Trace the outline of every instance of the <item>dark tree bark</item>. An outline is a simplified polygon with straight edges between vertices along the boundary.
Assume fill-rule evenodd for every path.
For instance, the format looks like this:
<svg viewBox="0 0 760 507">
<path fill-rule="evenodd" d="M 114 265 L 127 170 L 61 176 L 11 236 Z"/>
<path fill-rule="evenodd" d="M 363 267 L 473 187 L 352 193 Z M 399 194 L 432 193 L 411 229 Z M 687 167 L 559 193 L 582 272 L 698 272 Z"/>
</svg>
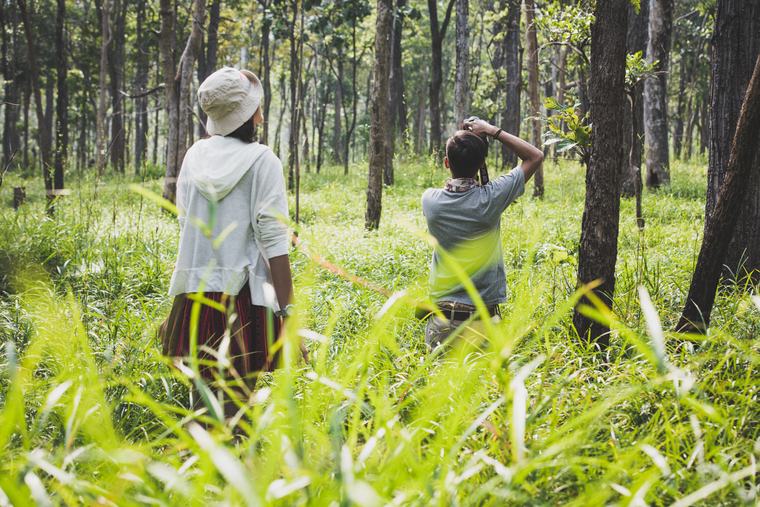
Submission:
<svg viewBox="0 0 760 507">
<path fill-rule="evenodd" d="M 677 160 L 680 156 L 682 147 L 684 126 L 683 119 L 685 106 L 686 84 L 686 65 L 687 59 L 684 54 L 681 57 L 679 79 L 679 86 L 677 98 L 676 114 L 674 118 L 672 118 L 673 126 L 673 137 L 674 155 Z"/>
<path fill-rule="evenodd" d="M 404 10 L 406 7 L 406 0 L 396 0 L 396 7 L 393 19 L 392 30 L 391 63 L 390 91 L 391 101 L 390 108 L 392 129 L 392 133 L 397 137 L 407 130 L 407 112 L 405 98 L 405 89 L 402 62 L 402 47 L 401 43 L 402 39 L 404 15 Z"/>
<path fill-rule="evenodd" d="M 615 285 L 615 269 L 619 221 L 621 164 L 623 145 L 623 126 L 621 120 L 625 104 L 624 87 L 626 56 L 627 0 L 609 0 L 597 3 L 594 22 L 591 32 L 590 96 L 592 133 L 591 154 L 586 174 L 586 195 L 579 252 L 578 285 L 582 286 L 597 281 L 601 282 L 593 292 L 606 305 L 611 308 Z M 595 340 L 603 349 L 609 345 L 609 336 L 607 327 L 586 317 L 576 309 L 572 319 L 579 336 Z M 588 298 L 584 297 L 580 303 L 590 304 Z"/>
<path fill-rule="evenodd" d="M 470 41 L 468 0 L 456 0 L 456 15 L 455 24 L 456 34 L 455 38 L 456 46 L 456 64 L 454 98 L 454 119 L 458 123 L 469 117 L 470 101 L 470 91 L 469 87 L 470 71 L 470 64 L 469 47 Z"/>
<path fill-rule="evenodd" d="M 649 7 L 649 39 L 647 47 L 647 57 L 649 62 L 658 62 L 654 70 L 658 73 L 654 78 L 646 80 L 644 86 L 644 110 L 645 136 L 647 148 L 646 155 L 646 188 L 654 189 L 670 182 L 669 163 L 669 141 L 667 106 L 667 71 L 669 64 L 671 42 L 673 7 L 673 0 L 652 0 Z"/>
<path fill-rule="evenodd" d="M 147 112 L 147 106 L 148 100 L 147 96 L 142 96 L 135 99 L 135 115 L 134 158 L 133 156 L 135 174 L 139 175 L 147 153 L 147 135 L 148 131 Z M 142 32 L 145 19 L 145 0 L 137 0 L 136 32 L 136 56 L 137 64 L 135 80 L 135 89 L 138 94 L 144 93 L 147 89 L 148 73 L 148 62 L 145 48 L 143 46 L 143 36 Z"/>
<path fill-rule="evenodd" d="M 520 49 L 521 33 L 520 29 L 521 7 L 520 2 L 516 0 L 509 0 L 505 27 L 506 31 L 503 46 L 503 58 L 506 75 L 506 93 L 504 111 L 504 120 L 501 128 L 513 135 L 519 136 L 521 119 L 520 110 L 520 100 L 521 86 Z M 501 145 L 502 165 L 506 168 L 514 168 L 517 164 L 517 156 L 505 146 Z"/>
<path fill-rule="evenodd" d="M 707 224 L 716 212 L 720 199 L 721 187 L 725 185 L 737 124 L 755 60 L 760 52 L 760 9 L 755 1 L 748 0 L 721 3 L 717 6 L 712 48 L 712 54 L 709 158 L 705 219 Z M 760 173 L 757 169 L 760 164 L 760 149 L 756 148 L 754 157 L 750 159 L 752 172 L 747 184 L 748 190 L 747 197 L 740 206 L 741 212 L 732 233 L 726 254 L 720 260 L 725 266 L 723 273 L 724 277 L 741 279 L 754 272 L 753 278 L 757 281 L 760 276 Z"/>
<path fill-rule="evenodd" d="M 687 158 L 691 159 L 692 145 L 692 135 L 693 129 L 698 112 L 696 111 L 692 115 L 692 109 L 694 94 L 697 82 L 697 76 L 699 65 L 699 58 L 706 41 L 705 37 L 700 36 L 697 42 L 695 51 L 692 62 L 686 111 L 686 116 L 687 122 L 685 134 L 686 134 L 686 146 Z M 706 14 L 703 19 L 701 28 L 704 29 L 710 14 Z"/>
<path fill-rule="evenodd" d="M 536 33 L 536 29 L 534 21 L 534 10 L 535 6 L 533 0 L 525 0 L 526 24 L 526 33 L 528 57 L 528 83 L 530 100 L 531 114 L 533 117 L 540 115 L 540 107 L 538 87 L 538 50 Z M 540 166 L 533 177 L 534 183 L 533 197 L 543 198 L 544 192 L 544 183 L 543 166 Z M 539 149 L 541 148 L 541 127 L 540 120 L 535 119 L 531 120 L 532 128 L 532 144 Z"/>
<path fill-rule="evenodd" d="M 684 310 L 678 325 L 678 330 L 682 332 L 705 332 L 709 326 L 711 313 L 724 260 L 729 250 L 729 243 L 739 221 L 745 204 L 750 193 L 750 182 L 758 177 L 758 138 L 760 134 L 760 56 L 757 57 L 753 74 L 745 95 L 731 148 L 729 159 L 717 200 L 710 216 L 706 219 L 704 237 Z M 731 7 L 724 10 L 719 6 L 716 15 L 716 46 L 720 45 L 719 39 L 724 36 L 721 14 L 731 14 Z M 737 25 L 748 24 L 746 18 L 742 22 L 736 20 Z M 719 59 L 719 50 L 714 55 Z M 721 121 L 715 114 L 714 119 Z"/>
<path fill-rule="evenodd" d="M 192 86 L 194 68 L 200 48 L 205 24 L 206 12 L 206 0 L 194 0 L 193 4 L 192 23 L 191 30 L 184 50 L 179 63 L 176 78 L 179 87 L 178 114 L 179 124 L 177 143 L 177 151 L 175 164 L 178 176 L 185 153 L 188 147 L 188 138 L 191 138 L 193 129 L 192 116 L 193 97 Z"/>
<path fill-rule="evenodd" d="M 442 44 L 450 19 L 455 0 L 449 0 L 443 23 L 439 26 L 436 0 L 428 0 L 428 5 L 431 33 L 432 58 L 431 63 L 431 77 L 429 93 L 430 123 L 430 152 L 438 159 L 441 155 L 441 142 L 442 132 L 440 98 L 443 79 L 442 70 Z"/>
<path fill-rule="evenodd" d="M 298 102 L 298 79 L 300 72 L 301 63 L 298 57 L 298 42 L 296 38 L 296 22 L 299 10 L 297 0 L 291 0 L 292 19 L 290 25 L 289 31 L 290 49 L 290 74 L 289 79 L 291 120 L 289 130 L 288 157 L 288 189 L 293 189 L 295 184 L 294 178 L 296 162 L 298 157 L 298 143 L 300 120 L 300 108 Z"/>
<path fill-rule="evenodd" d="M 126 14 L 129 0 L 121 0 L 122 4 L 120 9 L 116 7 L 112 42 L 109 46 L 108 65 L 110 77 L 110 89 L 112 106 L 111 129 L 111 134 L 108 148 L 113 169 L 120 173 L 125 173 L 125 137 L 123 115 L 123 104 L 121 91 L 123 78 Z"/>
<path fill-rule="evenodd" d="M 377 0 L 377 14 L 375 32 L 375 50 L 371 99 L 370 120 L 369 170 L 367 188 L 367 207 L 365 217 L 365 228 L 370 229 L 377 229 L 380 223 L 382 203 L 382 177 L 386 164 L 386 157 L 393 156 L 390 152 L 390 133 L 389 111 L 387 105 L 389 86 L 390 54 L 390 42 L 389 38 L 392 6 L 391 0 Z"/>
<path fill-rule="evenodd" d="M 406 0 L 396 0 L 396 5 L 392 19 L 390 57 L 389 98 L 388 108 L 389 112 L 390 138 L 389 148 L 392 154 L 396 152 L 396 143 L 400 136 L 406 129 L 406 110 L 404 96 L 404 85 L 402 61 L 402 48 L 401 43 L 403 27 L 403 10 L 406 4 Z M 389 155 L 386 159 L 386 164 L 383 174 L 383 182 L 387 185 L 394 185 L 394 157 Z"/>
<path fill-rule="evenodd" d="M 96 0 L 96 4 L 100 13 L 101 29 L 101 50 L 99 84 L 99 97 L 96 121 L 96 164 L 100 177 L 104 173 L 106 162 L 106 138 L 107 134 L 106 129 L 106 90 L 108 55 L 108 47 L 112 40 L 113 36 L 113 32 L 110 20 L 110 15 L 112 7 L 119 13 L 119 0 L 106 0 L 102 7 L 99 1 Z"/>
<path fill-rule="evenodd" d="M 342 47 L 338 45 L 336 58 L 337 76 L 337 84 L 335 90 L 334 115 L 333 138 L 333 159 L 336 164 L 341 164 L 343 156 L 342 131 L 342 118 L 341 114 L 343 103 L 343 91 L 344 75 L 343 62 Z"/>
<path fill-rule="evenodd" d="M 16 13 L 11 3 L 8 7 L 11 12 L 3 9 L 3 15 L 2 26 L 5 27 L 10 18 L 11 34 L 12 56 L 9 69 L 7 58 L 7 34 L 5 29 L 2 30 L 2 47 L 3 75 L 5 79 L 5 84 L 4 96 L 6 101 L 16 105 L 7 105 L 4 111 L 3 148 L 3 168 L 10 159 L 14 151 L 20 148 L 21 141 L 17 127 L 20 109 L 18 88 L 19 84 L 19 77 L 17 71 L 17 64 L 20 51 L 17 33 Z"/>
<path fill-rule="evenodd" d="M 191 85 L 194 66 L 199 52 L 206 12 L 205 7 L 205 0 L 194 0 L 191 31 L 176 71 L 174 64 L 174 13 L 171 0 L 161 0 L 161 30 L 159 34 L 159 44 L 166 95 L 166 105 L 168 124 L 166 170 L 163 197 L 174 203 L 176 197 L 176 181 L 187 146 L 188 126 L 186 119 L 187 108 L 191 106 Z"/>
<path fill-rule="evenodd" d="M 51 163 L 50 150 L 50 136 L 46 129 L 46 125 L 42 102 L 34 43 L 33 29 L 25 0 L 17 0 L 17 4 L 22 18 L 27 44 L 27 59 L 29 76 L 34 95 L 38 122 L 38 140 L 40 148 L 43 165 L 43 175 L 47 198 L 47 209 L 50 215 L 53 211 L 52 203 L 54 198 L 53 178 L 51 172 L 53 168 Z"/>
<path fill-rule="evenodd" d="M 622 195 L 627 197 L 636 196 L 636 178 L 638 178 L 638 186 L 641 187 L 641 163 L 644 133 L 643 128 L 643 92 L 644 84 L 640 83 L 633 89 L 634 95 L 630 99 L 631 107 L 626 109 L 626 116 L 630 118 L 631 129 L 624 132 L 625 143 L 624 152 L 625 167 L 622 179 Z M 628 6 L 627 52 L 633 55 L 641 50 L 646 58 L 646 50 L 648 35 L 648 14 L 649 0 L 640 0 L 640 13 L 636 14 L 633 4 Z M 623 124 L 628 125 L 628 120 Z M 641 200 L 639 195 L 636 199 Z"/>
<path fill-rule="evenodd" d="M 66 0 L 57 0 L 56 32 L 57 60 L 57 109 L 56 113 L 57 119 L 56 154 L 53 182 L 54 191 L 64 189 L 64 168 L 68 158 L 68 101 L 67 78 L 67 58 L 65 47 L 64 31 L 66 12 Z"/>
<path fill-rule="evenodd" d="M 179 172 L 179 167 L 177 162 L 178 140 L 180 117 L 177 105 L 178 95 L 174 49 L 175 25 L 175 14 L 172 0 L 160 0 L 161 27 L 158 37 L 161 67 L 165 88 L 165 107 L 167 124 L 165 174 L 165 180 L 163 192 L 163 197 L 174 203 L 176 196 L 176 182 Z"/>
<path fill-rule="evenodd" d="M 269 145 L 269 130 L 270 122 L 269 115 L 271 103 L 271 89 L 270 74 L 271 68 L 270 47 L 270 43 L 269 39 L 271 27 L 271 18 L 266 16 L 262 19 L 261 50 L 261 77 L 264 94 L 262 109 L 264 121 L 261 127 L 261 144 Z M 218 41 L 219 9 L 220 0 L 216 0 L 212 8 L 210 26 L 214 24 L 215 17 L 215 40 Z M 264 12 L 269 6 L 269 0 L 258 0 Z M 216 48 L 214 54 L 214 63 L 216 66 Z M 211 31 L 209 34 L 209 46 L 211 43 Z M 218 47 L 218 42 L 214 45 Z M 209 59 L 211 57 L 209 49 Z"/>
</svg>

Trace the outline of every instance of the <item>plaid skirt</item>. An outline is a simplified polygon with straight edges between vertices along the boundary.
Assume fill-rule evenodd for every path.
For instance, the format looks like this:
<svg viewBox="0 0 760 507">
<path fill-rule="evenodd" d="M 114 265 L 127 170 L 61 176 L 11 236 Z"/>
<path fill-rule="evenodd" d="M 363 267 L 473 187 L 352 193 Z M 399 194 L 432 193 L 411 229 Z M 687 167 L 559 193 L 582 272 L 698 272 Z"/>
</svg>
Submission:
<svg viewBox="0 0 760 507">
<path fill-rule="evenodd" d="M 276 342 L 281 330 L 281 319 L 271 314 L 273 336 L 268 338 L 267 307 L 252 305 L 249 286 L 247 282 L 236 297 L 217 292 L 204 292 L 205 298 L 218 303 L 228 309 L 224 312 L 189 299 L 186 294 L 176 296 L 169 316 L 159 330 L 164 355 L 171 357 L 184 358 L 189 356 L 192 337 L 191 324 L 193 309 L 196 305 L 201 304 L 200 312 L 197 324 L 197 352 L 201 377 L 212 380 L 217 370 L 217 359 L 212 351 L 218 351 L 225 332 L 229 326 L 231 339 L 228 352 L 231 364 L 239 377 L 246 378 L 262 371 L 273 371 L 278 363 L 278 354 L 270 356 L 270 346 Z M 230 313 L 235 314 L 234 319 Z"/>
</svg>

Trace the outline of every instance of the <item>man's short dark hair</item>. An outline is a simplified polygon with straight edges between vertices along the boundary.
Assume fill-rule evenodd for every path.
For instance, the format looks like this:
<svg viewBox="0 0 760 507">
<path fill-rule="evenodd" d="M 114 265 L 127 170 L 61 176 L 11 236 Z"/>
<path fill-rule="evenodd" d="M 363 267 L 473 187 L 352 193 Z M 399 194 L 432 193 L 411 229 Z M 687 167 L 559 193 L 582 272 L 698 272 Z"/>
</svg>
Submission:
<svg viewBox="0 0 760 507">
<path fill-rule="evenodd" d="M 487 154 L 487 143 L 478 135 L 468 131 L 460 130 L 450 137 L 446 144 L 446 153 L 452 175 L 457 178 L 470 178 L 474 177 L 485 162 Z"/>
</svg>

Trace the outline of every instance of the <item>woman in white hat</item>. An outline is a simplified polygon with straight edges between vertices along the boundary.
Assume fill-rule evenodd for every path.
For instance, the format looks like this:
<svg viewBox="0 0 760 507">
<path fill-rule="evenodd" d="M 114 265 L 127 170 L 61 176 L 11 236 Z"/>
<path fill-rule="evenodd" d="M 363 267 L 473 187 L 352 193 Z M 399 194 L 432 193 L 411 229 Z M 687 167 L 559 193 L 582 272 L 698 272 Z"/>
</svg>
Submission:
<svg viewBox="0 0 760 507">
<path fill-rule="evenodd" d="M 263 121 L 260 107 L 264 88 L 252 72 L 225 67 L 211 74 L 200 86 L 198 92 L 199 103 L 208 116 L 207 127 L 208 137 L 195 143 L 186 153 L 177 183 L 177 206 L 179 211 L 180 235 L 178 256 L 169 291 L 176 299 L 163 333 L 163 350 L 166 355 L 180 358 L 189 356 L 191 340 L 196 339 L 201 375 L 208 380 L 214 379 L 218 351 L 226 330 L 230 330 L 229 355 L 232 369 L 252 386 L 259 371 L 272 371 L 277 360 L 270 351 L 280 332 L 283 318 L 291 313 L 292 283 L 288 254 L 289 240 L 284 220 L 288 217 L 287 197 L 281 161 L 269 148 L 255 141 L 255 125 Z M 198 292 L 227 309 L 223 312 L 185 297 Z M 191 328 L 194 305 L 201 305 L 195 333 Z M 265 295 L 264 283 L 272 283 L 276 297 L 275 302 Z"/>
</svg>

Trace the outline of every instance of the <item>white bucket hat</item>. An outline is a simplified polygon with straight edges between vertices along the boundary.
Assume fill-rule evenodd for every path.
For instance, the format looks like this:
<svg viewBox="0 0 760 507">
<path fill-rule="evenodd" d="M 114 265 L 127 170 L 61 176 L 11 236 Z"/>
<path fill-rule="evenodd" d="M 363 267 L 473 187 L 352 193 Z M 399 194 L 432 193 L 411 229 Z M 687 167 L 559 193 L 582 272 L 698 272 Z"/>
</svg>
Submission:
<svg viewBox="0 0 760 507">
<path fill-rule="evenodd" d="M 229 67 L 223 67 L 207 77 L 198 89 L 198 97 L 201 108 L 209 116 L 206 127 L 208 134 L 225 136 L 231 133 L 251 118 L 260 106 L 263 95 L 263 87 L 258 77 L 248 70 L 239 70 Z"/>
</svg>

